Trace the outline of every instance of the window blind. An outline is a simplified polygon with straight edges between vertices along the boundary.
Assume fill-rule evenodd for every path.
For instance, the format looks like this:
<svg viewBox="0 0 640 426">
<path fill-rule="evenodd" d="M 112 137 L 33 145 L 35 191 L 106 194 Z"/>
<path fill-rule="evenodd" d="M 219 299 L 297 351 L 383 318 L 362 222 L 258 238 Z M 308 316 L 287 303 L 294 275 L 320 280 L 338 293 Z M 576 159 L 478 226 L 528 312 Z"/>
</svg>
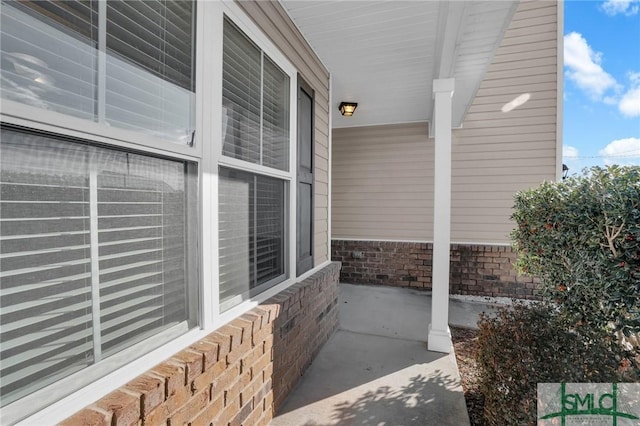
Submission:
<svg viewBox="0 0 640 426">
<path fill-rule="evenodd" d="M 220 167 L 219 172 L 219 247 L 220 293 L 221 310 L 225 310 L 283 280 L 285 276 L 284 248 L 285 230 L 284 208 L 285 204 L 284 181 L 247 172 Z"/>
<path fill-rule="evenodd" d="M 224 24 L 223 61 L 223 155 L 285 171 L 289 170 L 289 77 L 237 27 L 226 18 Z"/>
<path fill-rule="evenodd" d="M 189 323 L 193 314 L 189 304 L 186 264 L 189 242 L 186 229 L 188 175 L 185 163 L 91 146 L 3 128 L 1 146 L 0 203 L 2 214 L 0 221 L 0 380 L 3 406 L 53 382 L 177 324 Z"/>
<path fill-rule="evenodd" d="M 1 97 L 36 107 L 91 120 L 96 119 L 97 107 L 96 87 L 98 18 L 97 11 L 97 2 L 47 2 L 43 1 L 23 2 L 12 2 L 2 1 L 0 34 L 3 40 L 0 46 L 2 82 Z"/>
<path fill-rule="evenodd" d="M 257 164 L 261 162 L 261 74 L 261 52 L 243 33 L 226 19 L 224 23 L 223 66 L 223 112 L 226 112 L 226 124 L 223 136 L 223 155 Z"/>
<path fill-rule="evenodd" d="M 81 369 L 93 362 L 91 315 L 91 279 L 88 153 L 83 149 L 72 149 L 62 156 L 62 145 L 51 140 L 47 150 L 39 148 L 39 137 L 31 135 L 27 136 L 3 130 L 1 143 L 0 204 L 2 214 L 0 220 L 0 324 L 0 359 L 2 406 L 58 379 Z"/>
<path fill-rule="evenodd" d="M 289 110 L 288 106 L 289 100 L 289 77 L 266 56 L 263 65 L 263 165 L 282 170 L 289 170 Z"/>
<path fill-rule="evenodd" d="M 108 55 L 106 61 L 106 121 L 116 126 L 149 133 L 155 136 L 190 143 L 195 123 L 195 75 L 194 71 L 195 45 L 195 1 L 133 1 L 111 0 L 106 3 L 106 47 Z"/>
<path fill-rule="evenodd" d="M 96 121 L 184 144 L 191 143 L 195 124 L 195 3 L 191 1 L 165 1 L 159 0 L 133 1 L 109 0 L 102 9 L 97 1 L 48 1 L 2 2 L 2 97 L 37 107 Z M 99 56 L 98 51 L 104 51 L 105 55 Z"/>
</svg>

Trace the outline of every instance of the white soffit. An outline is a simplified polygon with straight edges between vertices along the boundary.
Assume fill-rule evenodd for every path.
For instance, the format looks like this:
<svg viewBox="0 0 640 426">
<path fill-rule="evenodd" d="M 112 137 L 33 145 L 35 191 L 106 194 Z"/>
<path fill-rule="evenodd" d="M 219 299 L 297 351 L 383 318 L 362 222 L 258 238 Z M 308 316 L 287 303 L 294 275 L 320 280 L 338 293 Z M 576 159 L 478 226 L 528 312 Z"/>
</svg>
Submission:
<svg viewBox="0 0 640 426">
<path fill-rule="evenodd" d="M 452 77 L 456 78 L 453 105 L 453 125 L 459 127 L 515 9 L 513 1 L 487 1 L 371 0 L 279 0 L 332 75 L 333 128 L 427 121 L 431 121 L 433 112 L 432 79 Z M 337 105 L 342 101 L 358 102 L 358 108 L 352 117 L 341 117 Z"/>
</svg>

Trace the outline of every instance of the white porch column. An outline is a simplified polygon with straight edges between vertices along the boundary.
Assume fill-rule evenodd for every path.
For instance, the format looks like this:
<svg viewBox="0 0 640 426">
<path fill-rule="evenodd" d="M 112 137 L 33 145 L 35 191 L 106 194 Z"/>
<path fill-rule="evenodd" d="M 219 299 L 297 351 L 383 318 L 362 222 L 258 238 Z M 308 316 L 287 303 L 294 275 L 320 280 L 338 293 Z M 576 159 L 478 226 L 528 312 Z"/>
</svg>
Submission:
<svg viewBox="0 0 640 426">
<path fill-rule="evenodd" d="M 435 132 L 434 192 L 434 215 L 432 283 L 432 316 L 428 336 L 428 350 L 437 352 L 450 353 L 452 344 L 450 331 L 448 326 L 449 294 L 450 229 L 451 217 L 451 142 L 452 112 L 452 97 L 454 89 L 454 78 L 438 79 L 433 81 L 433 93 L 435 100 L 433 125 Z"/>
</svg>

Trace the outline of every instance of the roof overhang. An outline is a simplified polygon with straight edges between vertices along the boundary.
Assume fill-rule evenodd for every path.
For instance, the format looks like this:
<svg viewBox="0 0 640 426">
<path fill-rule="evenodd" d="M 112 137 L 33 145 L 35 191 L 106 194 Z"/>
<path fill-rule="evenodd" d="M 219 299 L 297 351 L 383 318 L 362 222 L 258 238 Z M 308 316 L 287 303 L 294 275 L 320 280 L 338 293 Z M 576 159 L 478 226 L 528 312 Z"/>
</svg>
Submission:
<svg viewBox="0 0 640 426">
<path fill-rule="evenodd" d="M 432 83 L 434 79 L 455 78 L 455 91 L 452 103 L 452 127 L 460 126 L 517 7 L 518 1 L 488 1 L 368 0 L 364 1 L 314 0 L 279 0 L 330 72 L 332 80 L 332 120 L 334 128 L 429 121 L 433 120 Z M 341 117 L 338 107 L 341 101 L 353 101 L 358 103 L 357 112 L 351 117 Z"/>
</svg>

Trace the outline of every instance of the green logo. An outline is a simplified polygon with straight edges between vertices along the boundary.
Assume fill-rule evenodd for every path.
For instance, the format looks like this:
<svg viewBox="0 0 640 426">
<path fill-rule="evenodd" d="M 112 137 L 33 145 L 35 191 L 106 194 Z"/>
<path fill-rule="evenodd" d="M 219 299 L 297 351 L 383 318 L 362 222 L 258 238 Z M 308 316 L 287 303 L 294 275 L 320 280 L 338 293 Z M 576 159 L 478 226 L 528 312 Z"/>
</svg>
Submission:
<svg viewBox="0 0 640 426">
<path fill-rule="evenodd" d="M 619 411 L 620 392 L 617 383 L 611 384 L 608 390 L 608 384 L 574 384 L 573 389 L 567 392 L 567 383 L 561 383 L 559 399 L 549 400 L 549 388 L 544 388 L 545 384 L 539 384 L 538 391 L 538 399 L 539 409 L 550 408 L 560 410 L 539 417 L 539 420 L 545 420 L 559 418 L 562 426 L 565 426 L 568 418 L 591 424 L 596 424 L 588 419 L 597 420 L 591 416 L 606 416 L 602 420 L 609 418 L 613 426 L 618 426 L 618 419 L 638 420 L 640 418 L 633 414 Z M 546 391 L 546 402 L 540 395 Z M 557 391 L 550 392 L 558 398 Z M 597 424 L 610 424 L 606 422 L 597 422 Z M 580 416 L 579 419 L 573 416 Z"/>
</svg>

